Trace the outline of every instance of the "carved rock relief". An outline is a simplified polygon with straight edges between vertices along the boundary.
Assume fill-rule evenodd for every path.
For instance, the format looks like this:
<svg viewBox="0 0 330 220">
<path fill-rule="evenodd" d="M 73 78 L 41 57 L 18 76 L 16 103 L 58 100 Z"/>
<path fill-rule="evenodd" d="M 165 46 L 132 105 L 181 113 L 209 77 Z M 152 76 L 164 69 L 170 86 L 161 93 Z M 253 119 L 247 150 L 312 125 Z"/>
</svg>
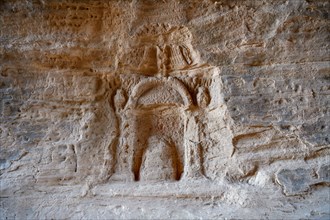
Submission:
<svg viewBox="0 0 330 220">
<path fill-rule="evenodd" d="M 164 24 L 155 24 L 143 26 L 137 30 L 135 35 L 128 49 L 120 63 L 121 71 L 126 73 L 128 71 L 150 76 L 155 75 L 159 75 L 166 76 L 180 70 L 184 70 L 196 68 L 203 65 L 200 60 L 199 55 L 193 48 L 191 42 L 193 37 L 187 27 L 179 26 L 172 26 Z"/>
<path fill-rule="evenodd" d="M 116 74 L 108 76 L 108 80 L 102 80 L 102 86 L 107 81 L 109 86 L 103 86 L 102 95 L 99 90 L 93 108 L 85 110 L 83 119 L 74 133 L 79 134 L 65 152 L 69 150 L 75 159 L 51 160 L 50 166 L 61 168 L 65 160 L 76 165 L 68 166 L 74 168 L 57 173 L 61 182 L 70 179 L 86 179 L 90 175 L 95 182 L 102 181 L 174 181 L 204 178 L 216 179 L 224 173 L 226 162 L 232 153 L 233 149 L 231 142 L 232 137 L 227 120 L 226 107 L 222 99 L 222 85 L 218 68 L 203 64 L 191 45 L 192 35 L 186 27 L 173 27 L 169 25 L 157 24 L 143 27 L 136 32 L 126 54 L 120 61 L 122 65 Z M 47 168 L 39 170 L 39 182 L 47 179 Z M 134 54 L 133 51 L 142 51 L 142 54 Z M 61 141 L 55 147 L 62 145 Z M 53 154 L 58 154 L 54 149 Z"/>
<path fill-rule="evenodd" d="M 175 145 L 166 141 L 161 138 L 156 136 L 153 136 L 148 139 L 147 144 L 147 149 L 145 149 L 140 168 L 140 174 L 139 179 L 142 181 L 165 180 L 179 180 L 181 176 L 182 170 L 182 159 L 179 158 L 177 149 Z M 157 158 L 157 160 L 154 159 Z"/>
<path fill-rule="evenodd" d="M 90 216 L 102 218 L 145 218 L 147 213 L 153 214 L 149 218 L 201 218 L 201 204 L 206 218 L 230 217 L 259 219 L 265 216 L 272 218 L 329 218 L 328 203 L 330 139 L 330 93 L 328 43 L 329 1 L 66 1 L 1 1 L 0 135 L 1 217 L 6 218 L 59 218 Z M 72 206 L 72 202 L 80 200 L 74 191 L 90 181 L 107 183 L 104 189 L 97 192 L 98 187 L 90 188 L 93 195 L 78 206 Z M 177 201 L 177 194 L 187 195 L 186 205 Z M 80 184 L 72 187 L 45 187 L 46 183 L 57 185 Z M 207 178 L 213 181 L 189 181 L 195 178 Z M 153 181 L 175 181 L 171 183 L 148 184 Z M 150 201 L 141 206 L 140 195 Z M 155 215 L 154 209 L 157 204 L 163 208 Z M 218 69 L 208 64 L 221 67 L 221 79 Z M 287 198 L 280 196 L 280 186 Z M 122 181 L 141 181 L 132 184 Z M 208 182 L 214 187 L 209 192 Z M 234 214 L 231 210 L 244 210 Z M 173 25 L 161 24 L 170 21 Z M 198 189 L 190 190 L 194 184 Z M 166 199 L 158 203 L 160 197 Z M 191 206 L 195 200 L 198 204 Z"/>
<path fill-rule="evenodd" d="M 121 73 L 121 85 L 114 95 L 114 108 L 117 112 L 117 117 L 121 124 L 118 128 L 120 133 L 115 155 L 116 159 L 114 172 L 110 180 L 140 180 L 144 181 L 153 180 L 176 180 L 206 177 L 204 166 L 205 152 L 207 147 L 219 147 L 219 143 L 206 143 L 207 139 L 212 140 L 204 133 L 208 133 L 206 124 L 211 111 L 218 111 L 221 126 L 226 126 L 222 117 L 226 116 L 220 112 L 225 111 L 225 106 L 221 105 L 221 83 L 219 79 L 219 71 L 215 68 L 200 64 L 196 54 L 191 45 L 191 35 L 186 27 L 172 27 L 164 25 L 154 25 L 150 27 L 145 27 L 136 35 L 138 49 L 144 51 L 138 64 L 133 68 L 125 66 L 127 73 Z M 231 149 L 224 149 L 223 154 L 229 157 Z M 228 135 L 222 138 L 230 140 L 232 136 Z M 135 73 L 128 73 L 134 69 Z M 213 101 L 210 91 L 215 99 Z M 136 57 L 130 57 L 132 61 Z"/>
</svg>

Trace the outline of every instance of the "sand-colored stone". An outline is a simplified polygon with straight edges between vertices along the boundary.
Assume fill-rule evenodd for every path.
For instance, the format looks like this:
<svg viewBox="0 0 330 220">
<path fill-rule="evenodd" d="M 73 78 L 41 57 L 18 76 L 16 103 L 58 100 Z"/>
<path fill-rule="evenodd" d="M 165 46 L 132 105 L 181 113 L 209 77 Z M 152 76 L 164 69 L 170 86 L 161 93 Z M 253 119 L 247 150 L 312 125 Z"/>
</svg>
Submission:
<svg viewBox="0 0 330 220">
<path fill-rule="evenodd" d="M 0 3 L 0 219 L 147 219 L 326 219 L 330 218 L 329 168 L 330 162 L 330 37 L 329 2 L 321 0 L 246 1 L 212 0 L 164 1 L 143 0 L 129 1 L 108 1 L 58 0 L 40 1 L 5 0 Z"/>
</svg>

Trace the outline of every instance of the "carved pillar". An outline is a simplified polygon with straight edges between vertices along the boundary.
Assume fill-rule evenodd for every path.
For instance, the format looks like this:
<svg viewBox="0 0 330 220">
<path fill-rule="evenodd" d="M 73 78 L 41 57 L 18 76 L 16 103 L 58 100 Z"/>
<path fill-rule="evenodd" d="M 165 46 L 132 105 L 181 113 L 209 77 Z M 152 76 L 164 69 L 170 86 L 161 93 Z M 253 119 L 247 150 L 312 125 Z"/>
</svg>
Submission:
<svg viewBox="0 0 330 220">
<path fill-rule="evenodd" d="M 184 178 L 199 178 L 204 177 L 203 156 L 203 147 L 202 145 L 204 137 L 204 127 L 203 122 L 205 115 L 206 109 L 210 102 L 210 96 L 207 89 L 203 87 L 199 87 L 197 92 L 196 99 L 198 106 L 191 109 L 186 110 L 186 114 L 187 120 L 186 118 L 185 137 L 185 165 Z"/>
<path fill-rule="evenodd" d="M 199 178 L 203 176 L 202 157 L 202 147 L 200 143 L 201 142 L 199 137 L 200 129 L 196 116 L 196 112 L 193 110 L 187 110 L 186 113 L 187 118 L 186 121 L 185 133 L 184 137 L 185 151 L 185 159 L 184 178 Z"/>
</svg>

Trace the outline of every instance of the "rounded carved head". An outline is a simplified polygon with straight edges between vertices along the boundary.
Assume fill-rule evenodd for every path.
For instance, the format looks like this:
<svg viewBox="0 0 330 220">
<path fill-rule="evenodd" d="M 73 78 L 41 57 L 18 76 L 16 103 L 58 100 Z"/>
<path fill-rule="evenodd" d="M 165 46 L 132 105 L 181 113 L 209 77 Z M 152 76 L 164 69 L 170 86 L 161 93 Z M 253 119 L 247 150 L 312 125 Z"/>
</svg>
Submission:
<svg viewBox="0 0 330 220">
<path fill-rule="evenodd" d="M 208 106 L 211 100 L 209 93 L 207 89 L 208 88 L 203 87 L 199 87 L 198 90 L 196 97 L 197 102 L 198 106 L 204 108 Z"/>
<path fill-rule="evenodd" d="M 114 97 L 114 106 L 117 110 L 121 110 L 124 109 L 125 106 L 127 101 L 126 95 L 124 90 L 120 89 L 118 89 L 115 96 Z"/>
</svg>

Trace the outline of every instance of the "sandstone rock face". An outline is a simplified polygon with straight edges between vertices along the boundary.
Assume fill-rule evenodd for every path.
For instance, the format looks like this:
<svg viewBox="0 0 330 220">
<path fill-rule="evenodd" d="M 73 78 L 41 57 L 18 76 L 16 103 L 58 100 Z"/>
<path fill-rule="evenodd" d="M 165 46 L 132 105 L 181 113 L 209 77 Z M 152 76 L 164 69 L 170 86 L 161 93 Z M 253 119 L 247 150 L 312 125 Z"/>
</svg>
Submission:
<svg viewBox="0 0 330 220">
<path fill-rule="evenodd" d="M 117 218 L 128 219 L 197 219 L 243 218 L 248 219 L 330 219 L 330 61 L 329 2 L 321 0 L 245 1 L 210 0 L 168 1 L 85 1 L 81 0 L 41 1 L 5 0 L 0 2 L 0 187 L 1 194 L 0 219 L 62 219 L 66 218 L 103 219 Z"/>
</svg>

